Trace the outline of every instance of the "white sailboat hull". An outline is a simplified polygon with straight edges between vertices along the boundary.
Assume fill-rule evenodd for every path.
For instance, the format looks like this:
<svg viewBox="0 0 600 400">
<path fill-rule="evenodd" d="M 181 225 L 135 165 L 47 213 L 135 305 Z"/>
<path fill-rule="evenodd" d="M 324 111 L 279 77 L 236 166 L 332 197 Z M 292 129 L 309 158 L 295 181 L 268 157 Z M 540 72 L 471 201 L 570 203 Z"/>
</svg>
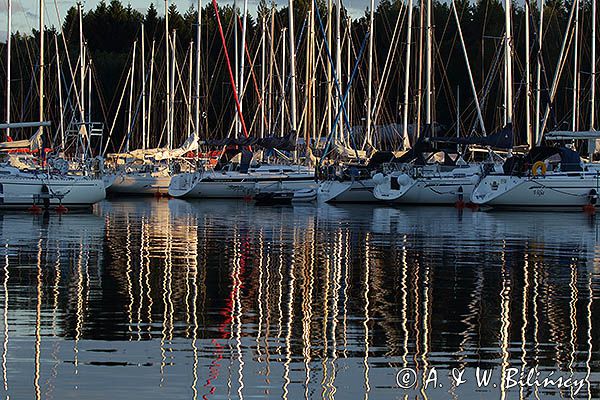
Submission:
<svg viewBox="0 0 600 400">
<path fill-rule="evenodd" d="M 174 190 L 170 190 L 168 193 L 175 197 L 198 198 L 244 198 L 252 195 L 256 193 L 255 186 L 255 182 L 247 181 L 229 182 L 197 180 L 189 190 L 183 189 L 186 193 L 182 195 L 179 194 L 179 190 L 181 190 L 181 186 Z"/>
<path fill-rule="evenodd" d="M 321 200 L 325 202 L 368 203 L 377 201 L 373 194 L 375 184 L 372 179 L 362 179 L 364 180 L 342 181 L 343 182 L 332 180 L 322 181 L 319 185 L 318 195 Z"/>
<path fill-rule="evenodd" d="M 128 174 L 116 175 L 115 179 L 108 189 L 109 193 L 129 195 L 146 195 L 167 194 L 171 180 L 171 176 L 165 174 L 137 173 L 132 173 Z"/>
<path fill-rule="evenodd" d="M 395 189 L 392 185 L 392 179 L 397 179 L 402 174 L 390 174 L 385 176 L 384 180 L 375 186 L 374 195 L 378 200 L 394 203 L 414 204 L 449 205 L 454 204 L 458 201 L 468 201 L 477 183 L 480 179 L 480 167 L 468 167 L 466 168 L 459 168 L 454 171 L 416 178 L 412 178 L 404 174 L 404 182 Z"/>
<path fill-rule="evenodd" d="M 208 172 L 206 173 L 189 173 L 179 174 L 173 177 L 168 192 L 172 197 L 197 198 L 226 198 L 239 199 L 249 197 L 259 192 L 284 190 L 295 191 L 317 187 L 313 176 L 303 173 L 295 175 L 273 174 L 265 174 L 253 172 L 246 173 L 230 172 Z"/>
<path fill-rule="evenodd" d="M 29 177 L 24 175 L 0 177 L 0 208 L 27 208 L 35 204 L 43 208 L 54 208 L 60 205 L 70 208 L 87 208 L 105 199 L 106 195 L 103 179 L 84 177 L 48 177 L 43 174 Z"/>
<path fill-rule="evenodd" d="M 592 190 L 599 192 L 600 184 L 600 175 L 596 172 L 571 172 L 567 173 L 552 173 L 544 176 L 530 177 L 520 177 L 504 175 L 490 175 L 481 180 L 471 196 L 471 201 L 476 204 L 500 208 L 578 208 L 589 204 L 589 197 Z"/>
<path fill-rule="evenodd" d="M 114 174 L 104 174 L 102 177 L 103 182 L 106 190 L 108 191 L 110 187 L 114 184 L 115 181 L 117 176 Z"/>
</svg>

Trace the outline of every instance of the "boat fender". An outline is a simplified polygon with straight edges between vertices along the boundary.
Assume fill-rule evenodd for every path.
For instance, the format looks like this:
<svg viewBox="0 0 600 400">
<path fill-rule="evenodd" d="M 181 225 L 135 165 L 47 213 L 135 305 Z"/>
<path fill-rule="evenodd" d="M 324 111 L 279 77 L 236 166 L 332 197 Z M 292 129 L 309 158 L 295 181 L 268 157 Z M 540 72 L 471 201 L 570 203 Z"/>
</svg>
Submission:
<svg viewBox="0 0 600 400">
<path fill-rule="evenodd" d="M 32 213 L 33 214 L 37 214 L 41 213 L 42 209 L 38 206 L 35 204 L 33 204 L 29 209 L 28 207 L 28 212 Z"/>
<path fill-rule="evenodd" d="M 382 173 L 378 173 L 373 176 L 373 182 L 377 185 L 382 185 L 385 181 L 385 177 Z"/>
<path fill-rule="evenodd" d="M 411 180 L 409 176 L 406 174 L 402 174 L 397 177 L 397 181 L 400 186 L 405 186 L 409 185 Z"/>
<path fill-rule="evenodd" d="M 547 168 L 546 164 L 542 161 L 538 161 L 533 165 L 532 169 L 532 173 L 534 177 L 540 175 L 544 176 L 547 172 Z"/>
<path fill-rule="evenodd" d="M 49 199 L 50 192 L 48 186 L 45 184 L 43 184 L 41 189 L 41 193 L 45 196 L 43 196 L 43 201 L 44 209 L 47 210 L 49 209 L 50 205 L 50 197 Z"/>
<path fill-rule="evenodd" d="M 458 199 L 455 204 L 455 207 L 459 209 L 463 209 L 465 207 L 464 196 L 464 190 L 462 186 L 459 186 L 458 190 L 457 191 L 457 195 Z"/>
<path fill-rule="evenodd" d="M 588 196 L 588 200 L 590 205 L 595 206 L 597 203 L 598 198 L 598 194 L 596 190 L 595 189 L 591 189 Z"/>
<path fill-rule="evenodd" d="M 583 208 L 584 212 L 591 214 L 594 214 L 596 210 L 596 205 L 598 197 L 597 191 L 595 189 L 591 189 L 588 195 L 588 204 L 584 205 Z"/>
</svg>

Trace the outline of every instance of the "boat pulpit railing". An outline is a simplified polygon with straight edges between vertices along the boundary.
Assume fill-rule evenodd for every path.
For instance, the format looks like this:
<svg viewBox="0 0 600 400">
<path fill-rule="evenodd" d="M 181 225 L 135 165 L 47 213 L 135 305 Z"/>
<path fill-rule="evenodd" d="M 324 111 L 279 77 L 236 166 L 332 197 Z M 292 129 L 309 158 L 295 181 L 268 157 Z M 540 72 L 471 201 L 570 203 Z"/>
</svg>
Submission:
<svg viewBox="0 0 600 400">
<path fill-rule="evenodd" d="M 390 174 L 396 172 L 400 172 L 405 173 L 410 172 L 410 170 L 412 166 L 412 164 L 408 163 L 390 162 L 389 163 L 385 163 L 381 165 L 381 169 L 384 174 Z"/>
<path fill-rule="evenodd" d="M 384 175 L 390 174 L 393 172 L 397 170 L 397 165 L 394 163 L 383 163 L 381 166 L 382 171 Z"/>
</svg>

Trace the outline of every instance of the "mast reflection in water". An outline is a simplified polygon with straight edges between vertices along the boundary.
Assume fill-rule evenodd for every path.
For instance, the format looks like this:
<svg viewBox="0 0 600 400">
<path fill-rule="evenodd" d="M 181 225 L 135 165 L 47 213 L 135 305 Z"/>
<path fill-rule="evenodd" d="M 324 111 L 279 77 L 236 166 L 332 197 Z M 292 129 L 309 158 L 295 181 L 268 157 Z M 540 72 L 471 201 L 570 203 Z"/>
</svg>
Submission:
<svg viewBox="0 0 600 400">
<path fill-rule="evenodd" d="M 40 216 L 17 213 L 0 216 L 1 369 L 3 397 L 49 399 L 80 398 L 176 399 L 223 398 L 430 398 L 598 398 L 600 394 L 600 254 L 598 222 L 583 214 L 461 212 L 450 208 L 416 208 L 396 209 L 378 206 L 314 206 L 258 208 L 244 202 L 187 202 L 179 200 L 133 200 L 102 203 L 95 213 Z M 508 388 L 501 384 L 512 368 L 535 369 L 541 373 L 586 378 L 583 390 L 520 386 Z M 398 387 L 397 373 L 406 367 L 417 372 L 418 386 L 407 391 Z M 475 379 L 476 367 L 492 371 L 499 385 L 478 388 Z M 422 386 L 433 367 L 437 371 L 439 388 Z M 457 368 L 468 382 L 456 387 L 448 377 Z"/>
</svg>

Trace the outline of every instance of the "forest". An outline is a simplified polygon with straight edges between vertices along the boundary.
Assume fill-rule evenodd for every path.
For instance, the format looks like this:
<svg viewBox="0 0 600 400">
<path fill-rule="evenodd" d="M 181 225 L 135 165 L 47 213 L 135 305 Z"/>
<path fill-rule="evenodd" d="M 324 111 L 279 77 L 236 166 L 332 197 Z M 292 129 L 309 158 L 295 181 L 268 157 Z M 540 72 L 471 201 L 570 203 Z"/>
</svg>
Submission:
<svg viewBox="0 0 600 400">
<path fill-rule="evenodd" d="M 166 53 L 164 12 L 152 3 L 144 13 L 113 0 L 82 12 L 82 26 L 91 74 L 86 78 L 91 89 L 87 110 L 89 121 L 103 122 L 106 137 L 111 132 L 109 151 L 119 151 L 128 136 L 132 148 L 140 145 L 141 117 L 139 105 L 142 91 L 141 31 L 143 25 L 145 55 L 143 61 L 148 81 L 152 47 L 154 51 L 152 99 L 147 99 L 150 146 L 160 146 L 165 144 Z M 591 104 L 591 3 L 579 1 L 577 28 L 566 29 L 573 3 L 551 0 L 544 3 L 541 30 L 539 3 L 513 4 L 512 46 L 514 61 L 513 94 L 514 129 L 519 145 L 526 142 L 526 50 L 529 46 L 530 59 L 531 129 L 535 126 L 535 100 L 539 92 L 542 112 L 550 105 L 547 129 L 571 129 L 575 120 L 576 129 L 589 129 Z M 169 9 L 169 28 L 175 33 L 177 76 L 174 124 L 176 141 L 182 142 L 193 128 L 193 106 L 197 100 L 201 111 L 201 123 L 197 130 L 202 138 L 218 138 L 229 135 L 236 110 L 214 7 L 209 3 L 201 9 L 200 43 L 196 45 L 197 9 L 179 10 L 172 4 Z M 372 113 L 374 125 L 401 124 L 404 107 L 408 107 L 409 124 L 423 124 L 425 8 L 427 3 L 381 0 L 374 12 L 372 101 L 378 106 Z M 261 0 L 257 14 L 247 16 L 245 78 L 247 84 L 243 95 L 244 115 L 250 133 L 276 135 L 288 133 L 290 128 L 289 49 L 287 38 L 288 9 Z M 336 7 L 319 0 L 317 11 L 311 15 L 311 1 L 294 1 L 294 10 L 298 131 L 306 138 L 327 137 L 328 61 L 327 49 L 336 58 Z M 474 81 L 488 134 L 502 128 L 505 109 L 503 97 L 505 84 L 503 67 L 505 36 L 504 3 L 493 0 L 480 0 L 474 3 L 458 0 L 456 4 Z M 467 68 L 451 3 L 433 1 L 433 121 L 441 125 L 446 134 L 481 134 Z M 52 120 L 54 140 L 61 119 L 57 91 L 60 81 L 64 99 L 63 125 L 68 125 L 73 116 L 67 109 L 76 107 L 68 94 L 75 90 L 71 82 L 78 82 L 79 16 L 77 7 L 71 7 L 61 27 L 46 27 L 45 91 L 46 119 Z M 349 83 L 355 64 L 357 72 L 350 87 L 348 104 L 350 125 L 364 128 L 367 112 L 367 59 L 364 47 L 369 28 L 369 11 L 359 18 L 350 18 L 343 7 L 340 18 L 341 70 L 337 73 L 343 92 Z M 12 92 L 10 100 L 13 121 L 38 119 L 37 83 L 39 30 L 12 33 Z M 238 24 L 238 38 L 241 42 L 242 15 L 229 5 L 218 7 L 230 59 L 235 60 L 234 22 Z M 567 48 L 555 97 L 551 103 L 552 84 L 564 38 Z M 412 4 L 411 64 L 406 63 L 408 4 Z M 200 59 L 200 97 L 195 99 L 192 88 L 196 78 L 193 65 L 197 53 Z M 136 40 L 137 55 L 132 89 L 127 83 Z M 1 43 L 0 69 L 6 77 L 6 45 Z M 4 77 L 0 82 L 0 100 L 3 111 L 7 102 Z M 409 69 L 409 103 L 404 105 L 405 70 Z M 525 43 L 527 21 L 530 41 Z M 331 32 L 331 42 L 326 41 L 328 28 Z M 536 82 L 539 64 L 539 91 Z M 263 90 L 262 62 L 265 74 Z"/>
</svg>

